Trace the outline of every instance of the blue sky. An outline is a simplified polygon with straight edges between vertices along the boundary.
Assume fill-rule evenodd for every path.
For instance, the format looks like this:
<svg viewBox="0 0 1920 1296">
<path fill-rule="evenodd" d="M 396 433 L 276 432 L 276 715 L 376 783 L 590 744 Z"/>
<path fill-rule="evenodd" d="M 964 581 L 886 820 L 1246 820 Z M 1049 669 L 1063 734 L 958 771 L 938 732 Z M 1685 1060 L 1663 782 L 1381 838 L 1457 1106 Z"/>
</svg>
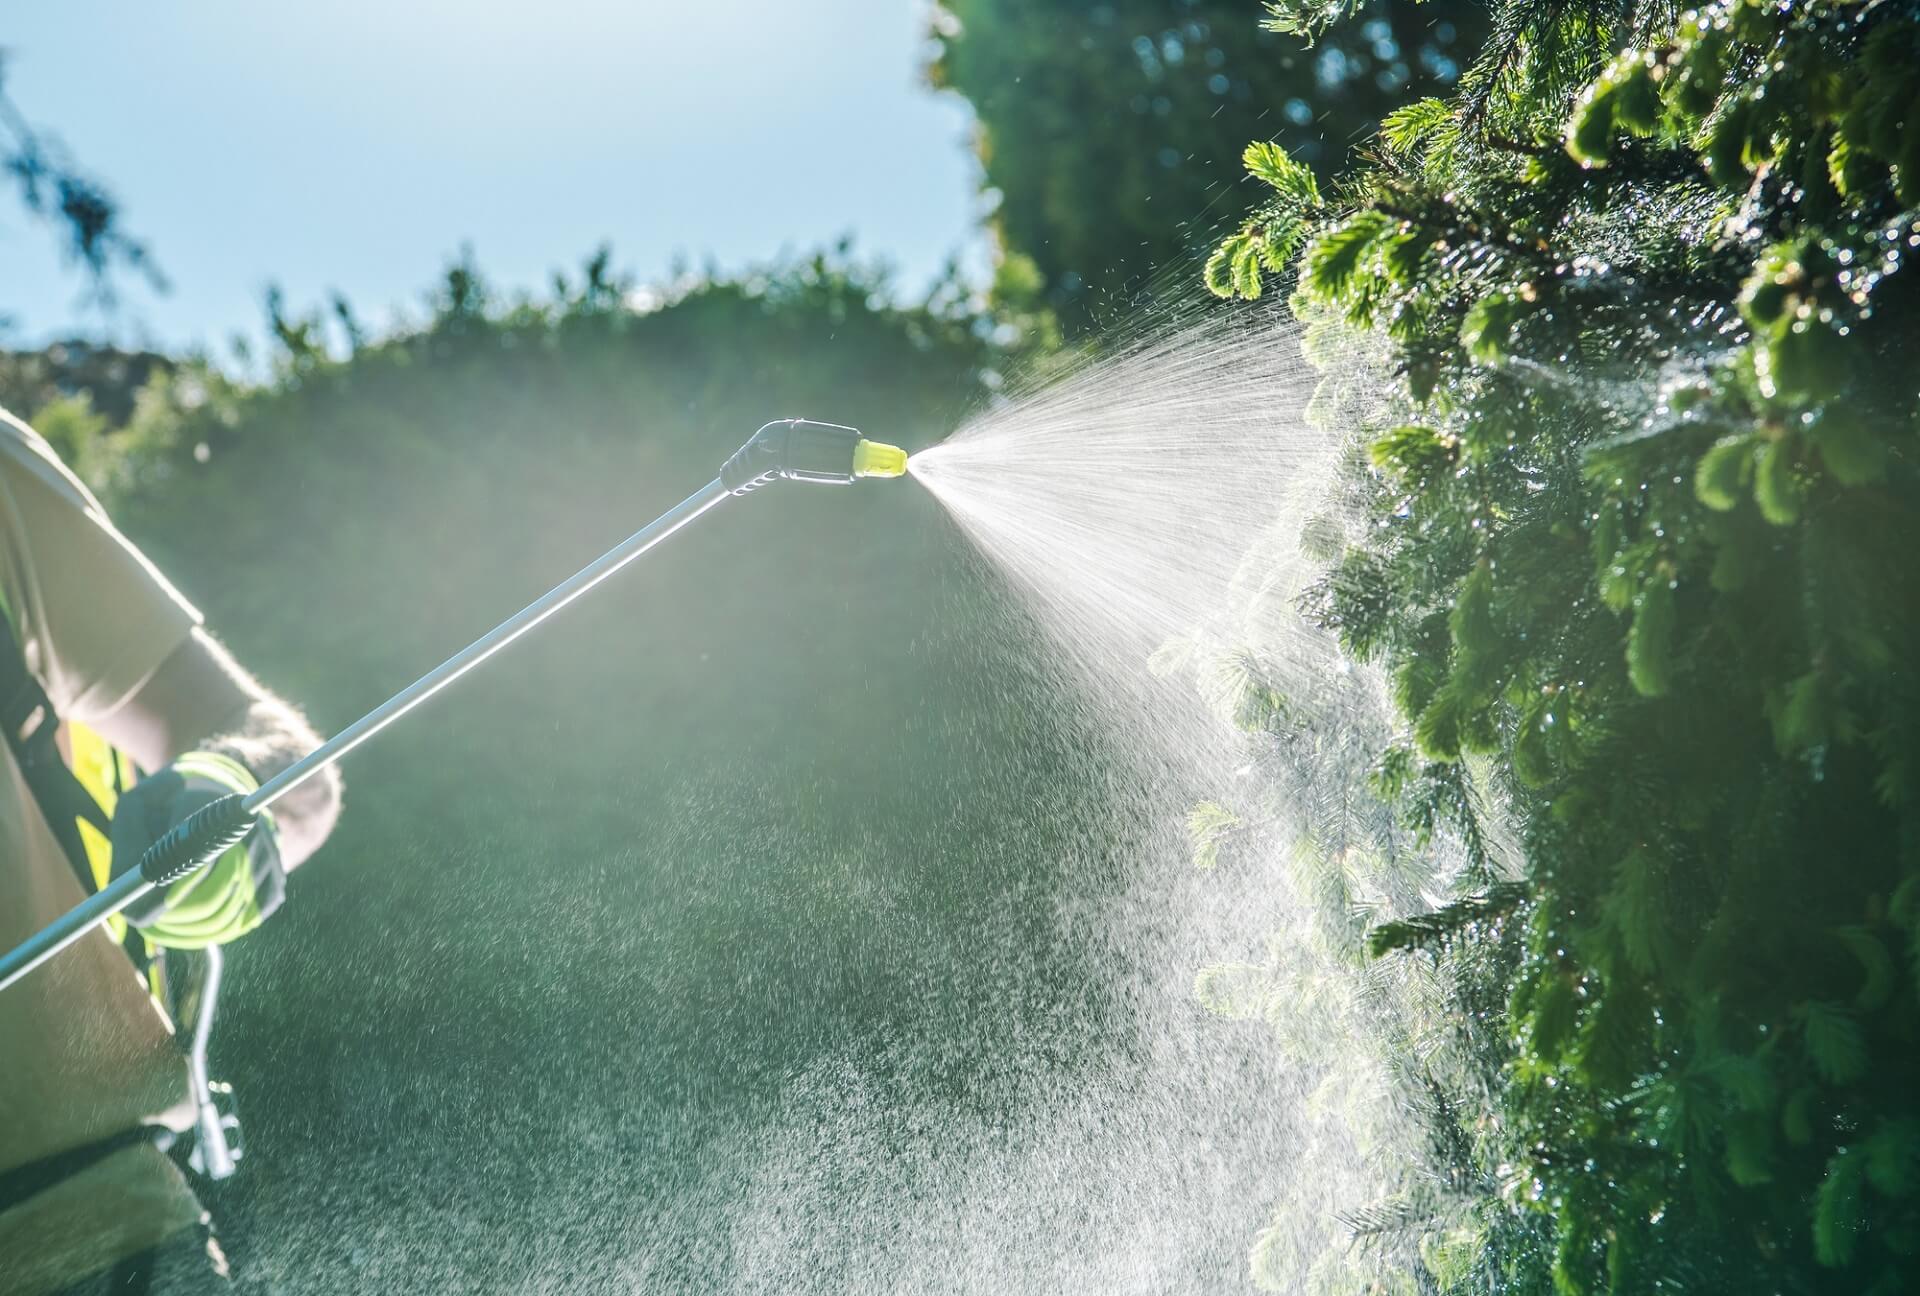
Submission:
<svg viewBox="0 0 1920 1296">
<path fill-rule="evenodd" d="M 0 26 L 9 94 L 31 120 L 50 129 L 122 201 L 129 230 L 147 241 L 174 287 L 163 297 L 131 284 L 113 322 L 78 304 L 84 282 L 62 266 L 52 236 L 27 220 L 10 193 L 0 204 L 1 311 L 13 316 L 12 344 L 77 330 L 174 347 L 201 343 L 223 353 L 233 332 L 259 335 L 265 284 L 278 280 L 294 307 L 317 303 L 337 288 L 374 323 L 416 306 L 444 263 L 470 243 L 483 270 L 501 287 L 535 288 L 606 240 L 620 265 L 647 279 L 664 278 L 676 255 L 729 268 L 855 234 L 860 250 L 892 259 L 906 288 L 921 287 L 958 251 L 978 275 L 986 260 L 966 106 L 922 87 L 926 9 L 914 0 L 547 0 L 539 4 L 441 0 L 333 0 L 326 4 L 221 0 L 135 5 L 122 0 L 65 0 L 15 7 Z"/>
</svg>

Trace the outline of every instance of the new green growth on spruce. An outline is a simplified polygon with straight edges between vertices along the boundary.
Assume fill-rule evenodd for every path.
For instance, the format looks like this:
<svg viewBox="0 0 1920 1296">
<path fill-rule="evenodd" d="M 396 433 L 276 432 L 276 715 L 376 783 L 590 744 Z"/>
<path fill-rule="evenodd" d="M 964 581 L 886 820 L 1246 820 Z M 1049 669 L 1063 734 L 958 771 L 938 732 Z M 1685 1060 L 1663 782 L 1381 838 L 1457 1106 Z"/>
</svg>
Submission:
<svg viewBox="0 0 1920 1296">
<path fill-rule="evenodd" d="M 1353 469 L 1375 524 L 1334 565 L 1316 606 L 1350 651 L 1387 669 L 1407 734 L 1381 761 L 1378 784 L 1411 810 L 1477 832 L 1462 799 L 1440 796 L 1465 757 L 1488 757 L 1502 776 L 1525 845 L 1525 882 L 1483 885 L 1449 909 L 1375 931 L 1374 951 L 1440 949 L 1506 1013 L 1506 1046 L 1489 1060 L 1498 1100 L 1471 1137 L 1499 1182 L 1454 1195 L 1479 1225 L 1479 1256 L 1428 1276 L 1447 1290 L 1908 1291 L 1920 1265 L 1920 563 L 1916 406 L 1920 391 L 1920 298 L 1909 261 L 1920 246 L 1920 19 L 1911 4 L 1728 0 L 1694 11 L 1510 0 L 1495 7 L 1493 39 L 1453 100 L 1412 103 L 1383 122 L 1371 165 L 1331 195 L 1270 145 L 1249 148 L 1247 167 L 1273 190 L 1267 207 L 1221 246 L 1206 274 L 1216 293 L 1249 298 L 1296 266 L 1298 311 L 1382 335 L 1400 367 L 1398 410 Z M 1308 33 L 1343 7 L 1284 2 L 1281 17 Z"/>
</svg>

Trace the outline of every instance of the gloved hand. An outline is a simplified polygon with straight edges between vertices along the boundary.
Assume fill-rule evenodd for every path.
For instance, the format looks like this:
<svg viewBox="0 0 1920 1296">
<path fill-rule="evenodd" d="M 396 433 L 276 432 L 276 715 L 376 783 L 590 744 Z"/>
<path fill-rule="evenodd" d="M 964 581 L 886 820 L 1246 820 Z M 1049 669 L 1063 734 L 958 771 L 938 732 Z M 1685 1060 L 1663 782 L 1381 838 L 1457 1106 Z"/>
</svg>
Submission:
<svg viewBox="0 0 1920 1296">
<path fill-rule="evenodd" d="M 165 889 L 151 892 L 126 910 L 128 919 L 156 946 L 193 950 L 227 942 L 255 929 L 284 899 L 284 875 L 270 817 L 265 815 L 243 841 L 193 875 Z M 111 822 L 112 870 L 115 877 L 138 866 L 147 848 L 170 828 L 201 807 L 229 793 L 250 793 L 256 785 L 251 775 L 236 762 L 218 754 L 197 752 L 184 756 L 171 767 L 144 778 L 119 797 Z"/>
</svg>

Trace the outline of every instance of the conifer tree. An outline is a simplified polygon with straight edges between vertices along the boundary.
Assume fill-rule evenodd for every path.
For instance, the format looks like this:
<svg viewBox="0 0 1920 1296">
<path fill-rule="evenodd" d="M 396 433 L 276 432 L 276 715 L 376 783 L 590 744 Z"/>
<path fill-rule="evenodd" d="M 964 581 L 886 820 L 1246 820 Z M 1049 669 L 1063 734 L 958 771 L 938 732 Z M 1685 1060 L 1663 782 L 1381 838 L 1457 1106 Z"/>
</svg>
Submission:
<svg viewBox="0 0 1920 1296">
<path fill-rule="evenodd" d="M 1372 166 L 1334 192 L 1283 150 L 1255 143 L 1245 163 L 1272 190 L 1268 205 L 1217 250 L 1206 277 L 1218 294 L 1251 297 L 1297 273 L 1294 307 L 1315 326 L 1362 329 L 1391 350 L 1401 383 L 1354 468 L 1374 521 L 1334 565 L 1315 606 L 1351 651 L 1388 671 L 1406 734 L 1380 761 L 1377 784 L 1407 810 L 1475 831 L 1465 804 L 1444 794 L 1464 758 L 1491 758 L 1509 790 L 1525 851 L 1525 879 L 1373 933 L 1376 954 L 1451 949 L 1466 997 L 1504 1005 L 1507 1046 L 1488 1058 L 1495 1100 L 1474 1134 L 1502 1182 L 1467 1204 L 1481 1251 L 1428 1283 L 1462 1291 L 1892 1291 L 1920 1290 L 1920 563 L 1919 365 L 1920 11 L 1889 0 L 1722 0 L 1679 15 L 1669 6 L 1502 0 L 1488 45 L 1453 97 L 1416 102 L 1385 119 Z M 1352 9 L 1344 0 L 1278 0 L 1286 21 L 1309 33 Z"/>
</svg>

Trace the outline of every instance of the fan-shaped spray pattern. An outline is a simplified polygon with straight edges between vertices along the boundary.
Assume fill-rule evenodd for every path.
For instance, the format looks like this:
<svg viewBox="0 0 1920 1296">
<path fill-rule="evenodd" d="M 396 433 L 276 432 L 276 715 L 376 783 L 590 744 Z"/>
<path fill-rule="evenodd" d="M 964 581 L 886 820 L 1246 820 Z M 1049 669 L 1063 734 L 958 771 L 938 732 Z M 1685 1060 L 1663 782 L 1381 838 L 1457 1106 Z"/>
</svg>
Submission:
<svg viewBox="0 0 1920 1296">
<path fill-rule="evenodd" d="M 1270 650 L 1287 647 L 1297 624 L 1290 605 L 1302 570 L 1294 556 L 1302 520 L 1323 494 L 1339 437 L 1305 427 L 1301 402 L 1314 385 L 1295 338 L 1264 322 L 1191 327 L 1123 352 L 989 411 L 944 443 L 913 457 L 910 470 L 943 501 L 969 536 L 1029 600 L 1059 652 L 1104 699 L 1113 722 L 1131 726 L 1131 711 L 1152 694 L 1150 663 L 1164 669 L 1258 634 Z"/>
<path fill-rule="evenodd" d="M 1299 597 L 1343 541 L 1333 487 L 1346 438 L 1333 416 L 1307 421 L 1306 401 L 1323 379 L 1366 401 L 1370 353 L 1357 345 L 1317 373 L 1302 358 L 1299 331 L 1260 315 L 1179 328 L 1004 399 L 909 465 L 1024 604 L 1071 707 L 1128 756 L 1133 776 L 1113 783 L 1111 815 L 1136 826 L 1121 892 L 1089 913 L 1064 908 L 1060 921 L 1097 930 L 1129 1015 L 1117 1033 L 1060 1024 L 1087 1064 L 1070 1077 L 1010 1059 L 1019 1103 L 996 1120 L 896 1110 L 839 1130 L 851 1143 L 829 1149 L 810 1132 L 764 1163 L 762 1173 L 803 1164 L 821 1197 L 844 1156 L 909 1167 L 873 1244 L 891 1290 L 1193 1292 L 1263 1286 L 1293 1292 L 1417 1266 L 1417 1240 L 1441 1227 L 1442 1206 L 1399 1178 L 1418 1130 L 1392 1099 L 1391 1061 L 1438 1016 L 1416 968 L 1359 965 L 1359 937 L 1368 922 L 1421 906 L 1452 865 L 1403 841 L 1363 783 L 1388 726 L 1380 686 L 1302 617 Z M 817 1217 L 789 1194 L 767 1194 L 775 1234 Z M 1035 860 L 1075 877 L 1089 861 Z M 847 1077 L 819 1077 L 821 1087 L 861 1087 Z"/>
</svg>

